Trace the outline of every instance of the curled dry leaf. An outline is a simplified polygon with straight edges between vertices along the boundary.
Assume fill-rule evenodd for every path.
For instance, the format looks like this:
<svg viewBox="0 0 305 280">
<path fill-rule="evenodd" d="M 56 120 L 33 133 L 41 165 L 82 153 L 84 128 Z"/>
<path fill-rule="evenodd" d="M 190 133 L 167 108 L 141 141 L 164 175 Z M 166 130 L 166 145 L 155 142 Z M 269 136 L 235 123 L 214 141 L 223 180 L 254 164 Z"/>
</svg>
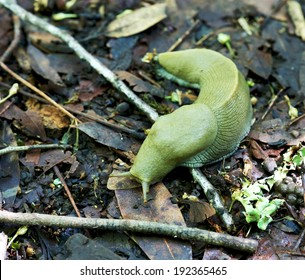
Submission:
<svg viewBox="0 0 305 280">
<path fill-rule="evenodd" d="M 121 16 L 117 18 L 108 25 L 106 33 L 107 36 L 117 38 L 130 36 L 141 32 L 161 21 L 167 16 L 165 11 L 166 9 L 166 3 L 161 3 L 153 5 L 147 7 L 141 8 Z"/>
</svg>

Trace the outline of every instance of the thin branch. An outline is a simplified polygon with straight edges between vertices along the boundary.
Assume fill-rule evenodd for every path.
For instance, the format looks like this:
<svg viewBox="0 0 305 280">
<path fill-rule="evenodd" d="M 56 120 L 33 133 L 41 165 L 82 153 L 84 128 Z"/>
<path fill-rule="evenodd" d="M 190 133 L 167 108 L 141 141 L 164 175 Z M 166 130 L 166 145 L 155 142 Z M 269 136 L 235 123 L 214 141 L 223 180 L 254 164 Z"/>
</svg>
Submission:
<svg viewBox="0 0 305 280">
<path fill-rule="evenodd" d="M 63 227 L 84 228 L 90 228 L 117 231 L 128 231 L 141 233 L 163 235 L 181 239 L 184 240 L 190 240 L 202 242 L 206 244 L 215 245 L 251 253 L 255 252 L 258 246 L 258 242 L 255 240 L 232 236 L 225 234 L 207 231 L 195 228 L 190 228 L 182 226 L 172 225 L 154 222 L 130 220 L 91 218 L 82 218 L 63 216 L 59 216 L 42 214 L 14 213 L 2 210 L 4 211 L 0 211 L 0 222 L 23 225 L 30 225 L 53 226 Z"/>
<path fill-rule="evenodd" d="M 70 201 L 78 217 L 80 218 L 81 216 L 80 212 L 70 191 L 69 188 L 66 183 L 64 179 L 57 166 L 54 166 L 53 169 L 55 172 L 58 178 L 60 179 L 61 183 L 63 186 Z"/>
<path fill-rule="evenodd" d="M 185 39 L 199 24 L 200 22 L 201 21 L 197 19 L 190 27 L 190 28 L 185 31 L 182 35 L 182 36 L 178 38 L 175 42 L 167 51 L 168 52 L 175 50 Z"/>
<path fill-rule="evenodd" d="M 90 65 L 93 68 L 100 74 L 106 78 L 114 87 L 125 95 L 129 101 L 139 108 L 142 112 L 146 114 L 150 120 L 155 121 L 158 117 L 158 115 L 154 109 L 153 109 L 139 98 L 110 70 L 95 57 L 92 55 L 77 42 L 71 35 L 64 31 L 63 31 L 44 20 L 32 14 L 16 4 L 16 1 L 12 0 L 0 0 L 0 3 L 17 15 L 24 21 L 28 22 L 46 31 L 62 40 L 77 54 L 79 58 L 87 61 Z"/>
<path fill-rule="evenodd" d="M 37 149 L 65 149 L 70 147 L 69 145 L 53 144 L 44 144 L 40 145 L 35 145 L 17 146 L 11 146 L 1 149 L 0 150 L 0 156 L 6 154 L 14 152 L 19 152 L 32 150 Z"/>
</svg>

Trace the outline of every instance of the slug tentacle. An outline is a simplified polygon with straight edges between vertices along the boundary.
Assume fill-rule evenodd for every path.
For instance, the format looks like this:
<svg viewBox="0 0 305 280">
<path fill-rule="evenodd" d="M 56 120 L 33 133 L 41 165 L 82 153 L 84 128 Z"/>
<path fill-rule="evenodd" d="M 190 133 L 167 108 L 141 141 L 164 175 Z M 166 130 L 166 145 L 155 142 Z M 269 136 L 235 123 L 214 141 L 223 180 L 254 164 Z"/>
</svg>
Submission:
<svg viewBox="0 0 305 280">
<path fill-rule="evenodd" d="M 252 118 L 252 110 L 248 86 L 244 78 L 232 61 L 219 53 L 205 49 L 196 49 L 159 54 L 154 58 L 162 68 L 158 68 L 158 74 L 175 81 L 182 85 L 188 85 L 201 89 L 195 104 L 183 106 L 172 113 L 158 118 L 142 145 L 130 170 L 132 176 L 142 183 L 143 193 L 145 201 L 150 184 L 160 181 L 164 176 L 177 166 L 199 167 L 215 162 L 232 154 L 249 131 Z"/>
</svg>

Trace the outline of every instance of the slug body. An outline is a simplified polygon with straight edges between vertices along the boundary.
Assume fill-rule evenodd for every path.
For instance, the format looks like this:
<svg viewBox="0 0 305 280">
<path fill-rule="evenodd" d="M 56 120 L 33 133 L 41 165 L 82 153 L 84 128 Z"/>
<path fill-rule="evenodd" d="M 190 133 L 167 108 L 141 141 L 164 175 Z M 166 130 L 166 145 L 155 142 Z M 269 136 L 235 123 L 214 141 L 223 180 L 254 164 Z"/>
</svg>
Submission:
<svg viewBox="0 0 305 280">
<path fill-rule="evenodd" d="M 237 148 L 240 142 L 248 133 L 251 125 L 252 113 L 248 86 L 244 78 L 232 61 L 219 53 L 206 49 L 194 49 L 189 50 L 158 54 L 155 59 L 161 67 L 157 72 L 162 76 L 175 81 L 182 85 L 201 89 L 196 101 L 191 105 L 184 105 L 172 113 L 158 118 L 142 145 L 128 174 L 142 183 L 144 200 L 151 184 L 161 180 L 164 176 L 177 166 L 198 167 L 218 161 L 232 154 Z"/>
</svg>

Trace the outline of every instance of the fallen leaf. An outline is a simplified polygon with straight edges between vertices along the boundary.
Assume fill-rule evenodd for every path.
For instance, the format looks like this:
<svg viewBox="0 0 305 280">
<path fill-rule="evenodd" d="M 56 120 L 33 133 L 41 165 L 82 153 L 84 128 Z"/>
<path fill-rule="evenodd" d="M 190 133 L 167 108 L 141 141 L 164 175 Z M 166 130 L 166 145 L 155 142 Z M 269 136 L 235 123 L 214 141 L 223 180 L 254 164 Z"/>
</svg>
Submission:
<svg viewBox="0 0 305 280">
<path fill-rule="evenodd" d="M 109 177 L 108 181 L 107 182 L 107 188 L 110 190 L 123 190 L 128 189 L 139 188 L 141 187 L 139 183 L 134 180 L 133 180 L 128 177 Z M 121 172 L 114 170 L 111 175 L 113 175 L 120 174 Z"/>
<path fill-rule="evenodd" d="M 247 52 L 245 52 L 240 55 L 244 56 L 242 57 L 243 65 L 253 72 L 254 73 L 263 78 L 266 79 L 269 77 L 272 71 L 272 67 L 273 63 L 272 56 L 270 53 L 265 52 L 255 49 L 256 50 L 251 50 Z"/>
<path fill-rule="evenodd" d="M 170 224 L 181 225 L 185 226 L 185 223 L 179 207 L 171 202 L 171 195 L 167 189 L 162 183 L 158 183 L 150 188 L 149 196 L 153 198 L 146 203 L 143 202 L 142 192 L 141 188 L 125 190 L 115 190 L 116 196 L 123 219 L 131 219 L 157 222 Z M 172 259 L 185 259 L 187 260 L 192 259 L 192 252 L 190 244 L 186 242 L 166 237 L 167 238 L 138 235 L 132 235 L 138 244 L 150 259 L 158 260 L 165 259 L 165 260 Z"/>
<path fill-rule="evenodd" d="M 44 141 L 45 139 L 46 141 L 46 136 L 45 129 L 44 129 L 41 117 L 36 113 L 29 110 L 25 112 L 15 105 L 9 102 L 6 102 L 0 106 L 0 108 L 6 108 L 3 111 L 0 109 L 1 113 L 0 112 L 1 117 L 2 117 L 9 120 L 14 120 L 18 122 L 18 126 L 20 126 L 19 128 L 23 130 L 25 134 L 30 135 L 36 137 L 38 137 Z M 10 106 L 7 105 L 10 104 Z"/>
<path fill-rule="evenodd" d="M 214 215 L 215 215 L 216 211 L 215 210 L 209 203 L 202 201 L 182 200 L 184 201 L 180 201 L 184 204 L 187 204 L 189 207 L 189 212 L 188 210 L 189 216 L 189 218 L 190 222 L 195 223 L 200 223 L 204 221 L 208 218 Z"/>
<path fill-rule="evenodd" d="M 47 80 L 51 81 L 52 82 L 56 85 L 63 86 L 63 83 L 59 75 L 55 69 L 51 67 L 50 62 L 50 61 L 47 56 L 38 49 L 31 45 L 29 45 L 27 49 L 27 51 L 30 57 L 31 61 L 31 66 L 33 70 Z"/>
<path fill-rule="evenodd" d="M 117 18 L 108 25 L 106 33 L 107 36 L 117 38 L 121 37 L 125 37 L 137 34 L 147 29 L 166 18 L 166 3 L 160 3 L 149 6 L 141 8 L 121 16 Z"/>
<path fill-rule="evenodd" d="M 161 88 L 159 88 L 145 81 L 144 81 L 138 77 L 126 71 L 116 71 L 116 73 L 120 79 L 127 81 L 128 83 L 132 88 L 135 92 L 143 92 L 147 93 L 148 92 L 152 94 L 153 95 L 158 96 L 163 98 L 164 96 L 164 90 Z"/>
<path fill-rule="evenodd" d="M 78 125 L 79 130 L 80 130 L 92 138 L 99 143 L 100 143 L 109 147 L 125 151 L 138 151 L 140 145 L 139 141 L 127 136 L 125 136 L 125 134 L 115 131 L 103 125 L 99 124 L 95 122 L 86 122 L 88 123 L 83 123 Z"/>
</svg>

